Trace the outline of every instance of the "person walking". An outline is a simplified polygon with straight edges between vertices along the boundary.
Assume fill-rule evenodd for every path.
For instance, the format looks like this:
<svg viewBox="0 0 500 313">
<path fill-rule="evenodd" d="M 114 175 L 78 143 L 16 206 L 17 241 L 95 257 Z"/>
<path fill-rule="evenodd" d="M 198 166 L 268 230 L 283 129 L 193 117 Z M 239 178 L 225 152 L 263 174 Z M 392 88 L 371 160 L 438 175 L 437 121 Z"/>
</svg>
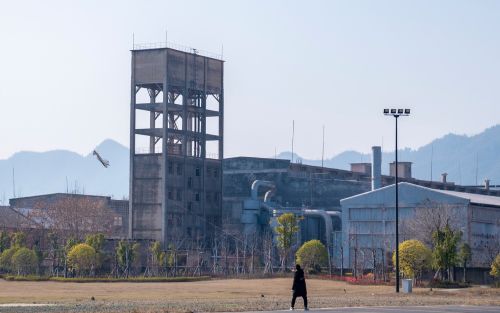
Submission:
<svg viewBox="0 0 500 313">
<path fill-rule="evenodd" d="M 297 297 L 302 297 L 304 302 L 304 310 L 308 312 L 308 307 L 307 292 L 305 279 L 304 272 L 301 268 L 299 264 L 296 264 L 296 269 L 293 282 L 292 289 L 292 298 L 290 310 L 294 310 L 294 308 L 295 302 Z"/>
</svg>

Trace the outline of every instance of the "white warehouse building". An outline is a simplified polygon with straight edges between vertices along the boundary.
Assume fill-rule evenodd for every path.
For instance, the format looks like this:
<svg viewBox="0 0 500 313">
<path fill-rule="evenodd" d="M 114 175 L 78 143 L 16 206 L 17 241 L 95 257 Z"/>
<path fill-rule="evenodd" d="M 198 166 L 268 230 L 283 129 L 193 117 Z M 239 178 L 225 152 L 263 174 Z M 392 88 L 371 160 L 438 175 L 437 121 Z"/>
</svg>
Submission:
<svg viewBox="0 0 500 313">
<path fill-rule="evenodd" d="M 492 258 L 500 252 L 500 197 L 445 190 L 433 189 L 403 182 L 398 184 L 399 192 L 400 242 L 409 239 L 419 239 L 430 245 L 429 235 L 437 223 L 449 223 L 453 228 L 462 230 L 462 240 L 468 243 L 472 249 L 472 261 L 469 266 L 479 268 L 485 268 L 490 266 Z M 344 268 L 359 269 L 370 269 L 390 266 L 392 253 L 395 248 L 395 184 L 340 200 L 342 215 L 342 262 Z"/>
</svg>

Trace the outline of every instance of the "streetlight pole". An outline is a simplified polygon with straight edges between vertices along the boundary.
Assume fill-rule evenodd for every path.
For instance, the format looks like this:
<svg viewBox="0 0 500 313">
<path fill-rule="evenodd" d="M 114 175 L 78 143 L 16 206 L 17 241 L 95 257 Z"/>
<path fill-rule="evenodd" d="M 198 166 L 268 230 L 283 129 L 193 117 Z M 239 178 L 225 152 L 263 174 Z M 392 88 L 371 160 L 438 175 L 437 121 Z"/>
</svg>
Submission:
<svg viewBox="0 0 500 313">
<path fill-rule="evenodd" d="M 410 116 L 410 109 L 384 109 L 384 115 L 389 116 L 393 116 L 395 119 L 395 238 L 395 242 L 396 262 L 395 266 L 396 276 L 396 293 L 399 293 L 400 272 L 399 267 L 399 204 L 398 181 L 398 118 L 401 116 Z"/>
</svg>

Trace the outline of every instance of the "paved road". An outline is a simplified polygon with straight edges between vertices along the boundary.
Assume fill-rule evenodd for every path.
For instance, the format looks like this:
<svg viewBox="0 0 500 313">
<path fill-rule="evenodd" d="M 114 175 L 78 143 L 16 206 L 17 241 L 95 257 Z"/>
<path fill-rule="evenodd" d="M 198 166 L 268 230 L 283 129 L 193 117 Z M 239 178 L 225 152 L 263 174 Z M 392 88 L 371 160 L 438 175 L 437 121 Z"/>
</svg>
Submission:
<svg viewBox="0 0 500 313">
<path fill-rule="evenodd" d="M 334 308 L 312 309 L 308 312 L 312 313 L 316 312 L 317 313 L 477 313 L 500 313 L 500 306 L 492 307 L 494 306 L 410 306 L 406 307 L 362 307 L 340 308 Z M 267 313 L 286 312 L 284 311 L 270 311 L 266 312 L 258 312 L 261 313 Z M 297 309 L 293 312 L 299 312 L 303 313 L 303 309 Z"/>
</svg>

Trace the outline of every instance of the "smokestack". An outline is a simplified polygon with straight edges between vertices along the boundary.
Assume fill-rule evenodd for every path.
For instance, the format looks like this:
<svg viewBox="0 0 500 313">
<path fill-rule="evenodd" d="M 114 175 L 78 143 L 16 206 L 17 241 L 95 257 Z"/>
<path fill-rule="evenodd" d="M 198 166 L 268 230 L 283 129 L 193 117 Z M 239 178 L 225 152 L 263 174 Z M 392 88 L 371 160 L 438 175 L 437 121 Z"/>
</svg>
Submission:
<svg viewBox="0 0 500 313">
<path fill-rule="evenodd" d="M 485 189 L 488 193 L 490 189 L 490 181 L 489 179 L 485 179 L 484 181 Z"/>
<path fill-rule="evenodd" d="M 442 179 L 442 183 L 447 183 L 447 175 L 449 174 L 445 173 L 442 173 L 441 175 Z"/>
<path fill-rule="evenodd" d="M 373 146 L 372 149 L 372 167 L 371 171 L 372 183 L 372 190 L 375 190 L 381 188 L 381 147 L 379 146 Z"/>
</svg>

